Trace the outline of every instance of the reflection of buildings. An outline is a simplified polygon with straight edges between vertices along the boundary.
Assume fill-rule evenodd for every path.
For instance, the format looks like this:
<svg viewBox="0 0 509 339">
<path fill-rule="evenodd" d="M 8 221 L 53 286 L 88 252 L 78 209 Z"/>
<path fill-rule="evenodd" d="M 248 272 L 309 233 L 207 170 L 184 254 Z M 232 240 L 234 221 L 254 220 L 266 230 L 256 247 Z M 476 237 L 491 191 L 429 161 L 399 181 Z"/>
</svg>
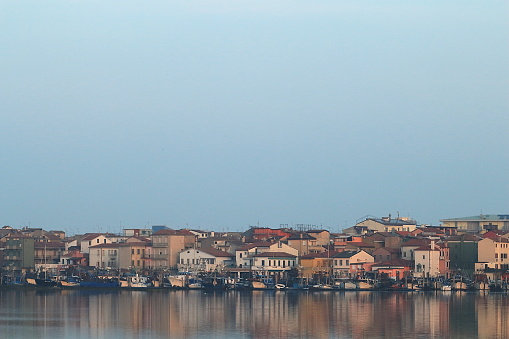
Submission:
<svg viewBox="0 0 509 339">
<path fill-rule="evenodd" d="M 51 332 L 54 338 L 76 337 L 87 338 L 153 338 L 239 337 L 244 338 L 361 338 L 388 337 L 457 338 L 461 337 L 498 338 L 509 337 L 509 302 L 506 295 L 451 292 L 428 293 L 342 292 L 288 292 L 266 291 L 206 293 L 200 291 L 171 291 L 165 290 L 141 291 L 23 290 L 0 290 L 0 301 L 2 305 L 2 332 L 5 337 L 17 337 L 14 328 L 19 330 L 20 318 L 23 322 L 23 330 L 27 337 L 47 338 Z"/>
<path fill-rule="evenodd" d="M 481 294 L 477 299 L 475 312 L 477 316 L 478 338 L 509 338 L 509 301 L 507 297 L 499 295 Z"/>
</svg>

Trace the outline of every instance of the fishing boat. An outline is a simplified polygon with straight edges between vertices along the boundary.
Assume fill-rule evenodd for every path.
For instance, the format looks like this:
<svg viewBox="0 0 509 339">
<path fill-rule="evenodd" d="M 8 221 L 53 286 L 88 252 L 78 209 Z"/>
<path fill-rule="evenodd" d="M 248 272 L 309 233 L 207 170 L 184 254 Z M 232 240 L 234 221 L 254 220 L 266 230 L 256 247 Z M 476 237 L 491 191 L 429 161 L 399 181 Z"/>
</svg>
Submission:
<svg viewBox="0 0 509 339">
<path fill-rule="evenodd" d="M 76 276 L 67 276 L 65 277 L 64 277 L 58 281 L 58 285 L 63 288 L 73 288 L 80 287 L 80 281 L 81 281 L 80 277 Z"/>
<path fill-rule="evenodd" d="M 183 289 L 186 287 L 187 281 L 187 275 L 183 274 L 179 274 L 177 275 L 168 275 L 163 278 L 163 287 L 167 287 L 177 289 Z"/>
<path fill-rule="evenodd" d="M 97 277 L 92 279 L 82 280 L 80 282 L 80 287 L 89 288 L 116 288 L 120 287 L 120 283 L 118 279 L 117 278 L 107 277 Z"/>
<path fill-rule="evenodd" d="M 152 282 L 149 277 L 144 276 L 136 274 L 135 276 L 129 276 L 127 279 L 127 287 L 130 288 L 148 288 L 153 286 Z"/>
</svg>

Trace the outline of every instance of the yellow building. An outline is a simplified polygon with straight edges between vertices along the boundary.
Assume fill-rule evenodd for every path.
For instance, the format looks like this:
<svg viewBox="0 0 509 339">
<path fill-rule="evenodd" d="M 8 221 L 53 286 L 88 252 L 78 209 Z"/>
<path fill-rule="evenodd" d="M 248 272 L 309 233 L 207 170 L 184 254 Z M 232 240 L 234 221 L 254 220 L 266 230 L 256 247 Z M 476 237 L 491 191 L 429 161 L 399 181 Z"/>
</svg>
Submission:
<svg viewBox="0 0 509 339">
<path fill-rule="evenodd" d="M 480 214 L 482 215 L 474 216 L 457 218 L 445 219 L 439 221 L 446 227 L 456 227 L 458 231 L 469 232 L 483 232 L 493 230 L 509 230 L 509 214 L 497 214 L 493 215 L 487 214 Z"/>
<path fill-rule="evenodd" d="M 310 253 L 306 255 L 300 257 L 299 262 L 300 267 L 300 271 L 302 278 L 312 278 L 316 275 L 332 275 L 333 264 L 333 260 L 332 256 L 338 253 L 336 252 L 324 252 L 320 253 Z"/>
</svg>

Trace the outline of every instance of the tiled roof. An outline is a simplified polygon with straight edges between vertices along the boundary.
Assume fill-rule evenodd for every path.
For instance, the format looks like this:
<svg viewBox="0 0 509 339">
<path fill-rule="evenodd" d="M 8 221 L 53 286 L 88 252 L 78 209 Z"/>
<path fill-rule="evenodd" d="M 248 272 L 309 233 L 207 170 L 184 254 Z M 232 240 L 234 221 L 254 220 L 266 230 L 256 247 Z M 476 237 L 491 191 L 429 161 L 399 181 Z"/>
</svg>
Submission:
<svg viewBox="0 0 509 339">
<path fill-rule="evenodd" d="M 344 252 L 340 252 L 334 255 L 333 258 L 349 258 L 358 253 L 360 252 L 354 251 L 342 251 Z"/>
<path fill-rule="evenodd" d="M 212 255 L 216 257 L 234 257 L 234 255 L 214 248 L 208 247 L 206 248 L 197 248 L 196 250 L 205 252 L 206 253 Z"/>
<path fill-rule="evenodd" d="M 91 233 L 87 234 L 83 239 L 82 237 L 82 241 L 87 241 L 92 240 L 96 238 L 102 234 L 99 233 Z"/>
<path fill-rule="evenodd" d="M 401 252 L 400 251 L 400 249 L 393 248 L 387 247 L 382 247 L 378 249 L 373 252 L 373 253 L 377 252 L 381 250 L 384 250 L 392 254 L 397 253 Z"/>
<path fill-rule="evenodd" d="M 237 249 L 239 251 L 246 251 L 253 248 L 260 247 L 269 247 L 275 243 L 265 242 L 255 242 L 257 243 L 247 244 Z"/>
<path fill-rule="evenodd" d="M 264 253 L 259 253 L 253 256 L 256 257 L 261 257 L 280 258 L 294 258 L 297 256 L 288 253 L 282 252 L 262 252 Z"/>
<path fill-rule="evenodd" d="M 316 238 L 306 233 L 301 233 L 290 236 L 286 239 L 290 240 L 316 240 Z"/>
<path fill-rule="evenodd" d="M 411 239 L 401 245 L 402 247 L 405 246 L 414 246 L 419 247 L 431 243 L 431 240 L 427 239 L 422 239 L 424 238 L 419 239 L 415 238 L 416 239 Z"/>
</svg>

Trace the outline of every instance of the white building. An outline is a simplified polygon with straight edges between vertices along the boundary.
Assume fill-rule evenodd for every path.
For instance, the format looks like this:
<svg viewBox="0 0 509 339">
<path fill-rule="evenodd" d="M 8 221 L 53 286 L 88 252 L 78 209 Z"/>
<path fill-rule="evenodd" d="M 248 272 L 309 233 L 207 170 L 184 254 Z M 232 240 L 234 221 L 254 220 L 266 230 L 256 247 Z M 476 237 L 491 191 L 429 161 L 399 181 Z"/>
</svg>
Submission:
<svg viewBox="0 0 509 339">
<path fill-rule="evenodd" d="M 234 255 L 214 248 L 198 248 L 196 249 L 189 249 L 179 252 L 179 262 L 178 266 L 179 270 L 196 272 L 197 271 L 219 271 L 226 267 L 234 264 Z"/>
<path fill-rule="evenodd" d="M 269 273 L 288 271 L 297 265 L 297 256 L 295 255 L 283 252 L 263 252 L 253 256 L 253 266 L 250 268 L 253 270 L 263 271 Z"/>
<path fill-rule="evenodd" d="M 266 252 L 281 252 L 290 254 L 298 257 L 299 253 L 298 250 L 284 243 L 280 242 L 270 243 L 272 242 L 259 242 L 257 243 L 249 244 L 241 247 L 236 250 L 236 266 L 242 268 L 248 268 L 255 265 L 255 255 Z"/>
</svg>

